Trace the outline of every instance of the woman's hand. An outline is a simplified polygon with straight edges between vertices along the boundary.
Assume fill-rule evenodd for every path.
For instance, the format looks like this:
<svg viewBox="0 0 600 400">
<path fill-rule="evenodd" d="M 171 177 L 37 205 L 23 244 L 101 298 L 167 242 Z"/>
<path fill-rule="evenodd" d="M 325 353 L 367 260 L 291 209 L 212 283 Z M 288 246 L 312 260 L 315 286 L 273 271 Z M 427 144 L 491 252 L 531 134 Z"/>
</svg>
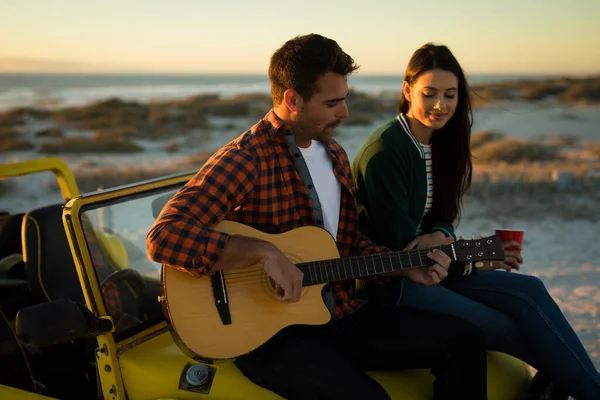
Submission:
<svg viewBox="0 0 600 400">
<path fill-rule="evenodd" d="M 510 240 L 503 242 L 503 248 L 505 251 L 505 259 L 501 261 L 499 260 L 487 260 L 483 261 L 483 266 L 478 270 L 493 270 L 500 269 L 508 271 L 515 270 L 520 270 L 520 266 L 523 262 L 523 258 L 518 251 L 522 248 L 521 244 L 515 241 Z"/>
<path fill-rule="evenodd" d="M 411 250 L 415 248 L 428 248 L 449 244 L 443 232 L 439 231 L 436 231 L 431 233 L 418 236 L 413 240 L 407 244 L 405 250 Z"/>
</svg>

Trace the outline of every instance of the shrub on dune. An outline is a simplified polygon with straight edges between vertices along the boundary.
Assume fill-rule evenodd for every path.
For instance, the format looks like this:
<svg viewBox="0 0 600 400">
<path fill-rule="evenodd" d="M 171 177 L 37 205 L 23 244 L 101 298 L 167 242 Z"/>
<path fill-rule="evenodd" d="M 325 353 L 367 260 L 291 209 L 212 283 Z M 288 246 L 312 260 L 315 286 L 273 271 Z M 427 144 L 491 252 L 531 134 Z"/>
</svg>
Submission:
<svg viewBox="0 0 600 400">
<path fill-rule="evenodd" d="M 66 153 L 130 153 L 143 151 L 143 148 L 134 142 L 120 138 L 108 137 L 96 137 L 91 139 L 78 137 L 67 138 L 50 143 L 46 143 L 41 146 L 40 152 L 49 154 Z"/>
<path fill-rule="evenodd" d="M 194 155 L 183 158 L 175 162 L 166 164 L 159 163 L 151 167 L 102 167 L 88 166 L 92 168 L 84 166 L 80 169 L 75 170 L 74 174 L 81 190 L 85 192 L 97 190 L 100 186 L 105 189 L 117 186 L 129 184 L 159 177 L 171 174 L 187 171 L 191 173 L 195 172 L 210 156 L 213 152 L 201 152 Z"/>
<path fill-rule="evenodd" d="M 595 144 L 597 145 L 593 145 L 589 150 L 590 154 L 591 154 L 595 156 L 600 160 L 600 144 Z"/>
<path fill-rule="evenodd" d="M 30 150 L 36 147 L 31 141 L 27 140 L 20 139 L 18 132 L 9 128 L 0 128 L 0 151 L 9 151 Z"/>
<path fill-rule="evenodd" d="M 471 139 L 471 149 L 473 150 L 482 146 L 490 142 L 500 140 L 504 138 L 503 134 L 497 131 L 491 130 L 486 130 L 484 131 L 480 131 L 472 134 Z"/>
<path fill-rule="evenodd" d="M 560 100 L 566 103 L 575 103 L 580 102 L 593 104 L 600 101 L 600 81 L 596 80 L 590 80 L 590 82 L 584 82 L 575 84 L 570 87 L 559 96 Z"/>
<path fill-rule="evenodd" d="M 170 169 L 163 170 L 159 169 L 127 168 L 108 168 L 97 168 L 89 170 L 75 171 L 75 177 L 79 187 L 84 192 L 94 191 L 100 188 L 105 189 L 155 178 L 175 172 Z"/>
<path fill-rule="evenodd" d="M 0 196 L 6 195 L 14 190 L 14 184 L 12 181 L 8 180 L 4 181 L 0 181 Z"/>
<path fill-rule="evenodd" d="M 546 135 L 543 141 L 547 145 L 559 147 L 571 147 L 579 144 L 581 140 L 580 138 L 574 135 L 568 134 L 564 134 L 557 133 L 553 134 Z"/>
<path fill-rule="evenodd" d="M 35 146 L 32 142 L 25 140 L 19 140 L 11 141 L 9 140 L 7 141 L 0 139 L 0 151 L 18 151 L 31 150 L 35 148 Z"/>
<path fill-rule="evenodd" d="M 510 164 L 514 163 L 527 162 L 555 161 L 560 157 L 558 151 L 555 147 L 528 141 L 523 139 L 509 138 L 505 139 L 489 142 L 474 150 L 474 160 L 477 162 L 505 162 Z"/>
</svg>

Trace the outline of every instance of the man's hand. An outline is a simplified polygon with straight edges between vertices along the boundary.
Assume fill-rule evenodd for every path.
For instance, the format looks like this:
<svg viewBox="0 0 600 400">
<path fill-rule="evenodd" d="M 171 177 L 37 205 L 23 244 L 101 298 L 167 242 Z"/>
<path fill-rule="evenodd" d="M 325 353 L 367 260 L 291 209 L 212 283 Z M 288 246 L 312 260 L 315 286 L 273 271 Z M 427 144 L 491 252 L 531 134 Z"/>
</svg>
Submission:
<svg viewBox="0 0 600 400">
<path fill-rule="evenodd" d="M 265 270 L 270 277 L 276 282 L 276 297 L 283 302 L 296 302 L 300 300 L 302 289 L 303 272 L 298 269 L 275 245 L 269 245 L 267 249 L 266 255 L 262 262 Z"/>
<path fill-rule="evenodd" d="M 515 249 L 521 250 L 522 247 L 520 243 L 511 240 L 503 242 L 503 248 L 505 251 L 505 259 L 501 261 L 499 260 L 487 260 L 483 261 L 483 265 L 479 270 L 493 270 L 500 269 L 508 271 L 515 270 L 520 270 L 520 266 L 523 262 L 523 258 Z"/>
<path fill-rule="evenodd" d="M 382 274 L 385 276 L 402 276 L 407 277 L 415 282 L 428 286 L 437 284 L 447 277 L 451 260 L 449 256 L 439 249 L 435 249 L 435 250 L 428 252 L 427 256 L 434 262 L 432 265 L 416 268 L 411 268 L 387 274 Z M 446 245 L 452 243 L 453 239 L 449 237 L 443 240 L 439 245 Z"/>
<path fill-rule="evenodd" d="M 218 260 L 215 264 L 213 269 L 217 270 L 243 268 L 254 265 L 261 264 L 267 273 L 276 283 L 276 295 L 278 299 L 284 302 L 296 302 L 300 300 L 302 287 L 303 273 L 275 246 L 270 242 L 254 238 L 237 235 L 232 235 L 220 255 Z"/>
</svg>

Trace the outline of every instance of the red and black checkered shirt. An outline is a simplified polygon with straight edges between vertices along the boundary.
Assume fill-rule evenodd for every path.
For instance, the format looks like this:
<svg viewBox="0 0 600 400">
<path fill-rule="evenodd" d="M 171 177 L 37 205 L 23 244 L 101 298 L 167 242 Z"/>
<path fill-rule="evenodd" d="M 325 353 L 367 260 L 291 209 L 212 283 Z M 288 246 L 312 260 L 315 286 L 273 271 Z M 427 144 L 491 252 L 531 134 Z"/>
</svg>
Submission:
<svg viewBox="0 0 600 400">
<path fill-rule="evenodd" d="M 197 276 L 210 273 L 229 237 L 226 233 L 214 231 L 210 227 L 225 219 L 245 224 L 267 233 L 281 233 L 299 227 L 313 224 L 312 202 L 295 165 L 294 157 L 285 136 L 292 134 L 291 127 L 276 116 L 272 109 L 267 115 L 249 130 L 217 151 L 200 169 L 198 173 L 169 201 L 147 235 L 147 251 L 150 258 L 159 263 L 171 265 Z M 336 240 L 340 256 L 344 257 L 370 254 L 387 250 L 377 246 L 359 232 L 354 189 L 349 161 L 344 149 L 332 139 L 326 145 L 333 162 L 334 173 L 342 187 L 339 222 Z M 338 319 L 356 310 L 362 303 L 355 298 L 353 279 L 330 284 L 334 301 L 334 317 Z"/>
</svg>

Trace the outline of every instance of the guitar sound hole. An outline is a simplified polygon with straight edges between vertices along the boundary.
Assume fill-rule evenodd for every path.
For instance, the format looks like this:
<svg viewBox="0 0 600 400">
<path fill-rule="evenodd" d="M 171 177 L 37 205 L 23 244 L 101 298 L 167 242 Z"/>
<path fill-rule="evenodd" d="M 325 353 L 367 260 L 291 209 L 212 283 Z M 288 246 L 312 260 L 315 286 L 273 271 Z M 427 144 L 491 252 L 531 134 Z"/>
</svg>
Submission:
<svg viewBox="0 0 600 400">
<path fill-rule="evenodd" d="M 276 292 L 276 282 L 269 276 L 265 274 L 263 276 L 262 282 L 262 286 L 264 291 L 267 295 L 273 299 L 277 300 L 277 298 L 275 294 Z"/>
<path fill-rule="evenodd" d="M 274 293 L 276 291 L 277 285 L 275 281 L 270 277 L 268 277 L 268 282 L 270 286 Z"/>
</svg>

